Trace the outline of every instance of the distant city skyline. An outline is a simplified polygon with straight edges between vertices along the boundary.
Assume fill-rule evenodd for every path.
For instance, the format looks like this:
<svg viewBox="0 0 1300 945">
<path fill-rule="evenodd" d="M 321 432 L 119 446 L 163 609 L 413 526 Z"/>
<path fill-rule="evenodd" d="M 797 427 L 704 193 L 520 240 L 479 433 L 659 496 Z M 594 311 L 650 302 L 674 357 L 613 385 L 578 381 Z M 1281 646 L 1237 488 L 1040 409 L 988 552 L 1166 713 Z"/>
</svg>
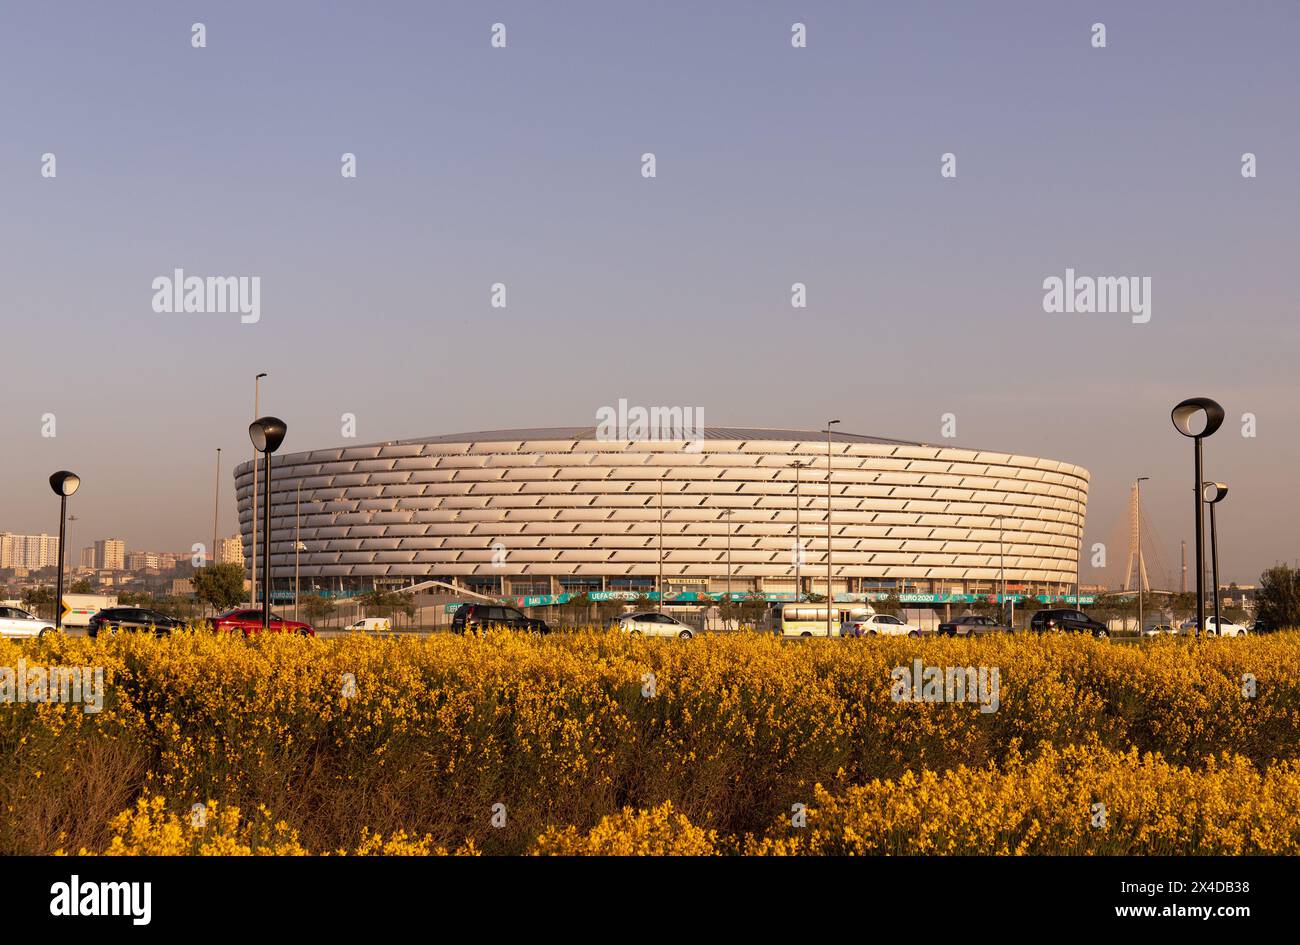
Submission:
<svg viewBox="0 0 1300 945">
<path fill-rule="evenodd" d="M 285 419 L 290 451 L 557 422 L 587 425 L 617 402 L 702 408 L 707 426 L 763 423 L 813 430 L 833 416 L 847 432 L 1053 458 L 1091 472 L 1081 581 L 1117 581 L 1125 560 L 1129 485 L 1140 475 L 1149 523 L 1175 588 L 1180 540 L 1193 541 L 1189 444 L 1172 429 L 1168 411 L 1187 395 L 1216 397 L 1229 419 L 1206 445 L 1207 475 L 1231 484 L 1219 518 L 1223 582 L 1255 583 L 1266 566 L 1299 558 L 1300 398 L 1296 398 L 1296 176 L 1299 7 L 1267 2 L 1232 11 L 1207 3 L 1048 5 L 934 3 L 926 13 L 845 3 L 500 6 L 391 4 L 369 11 L 233 2 L 200 12 L 153 5 L 14 6 L 0 35 L 0 80 L 20 94 L 2 104 L 5 223 L 0 230 L 6 357 L 0 531 L 57 534 L 58 503 L 46 479 L 65 467 L 81 475 L 70 547 L 116 535 L 130 548 L 181 550 L 212 543 L 216 448 L 222 448 L 218 535 L 236 533 L 233 468 L 252 457 L 253 376 L 262 370 L 261 411 Z M 258 279 L 257 315 L 157 310 L 155 279 L 185 275 Z M 1129 306 L 1106 306 L 1099 280 L 1091 313 L 1045 297 L 1078 277 L 1137 279 Z M 507 48 L 489 46 L 492 22 L 508 25 Z M 207 23 L 207 48 L 190 46 L 192 21 Z M 807 49 L 790 46 L 795 21 L 807 24 Z M 1090 43 L 1093 22 L 1107 24 L 1107 48 Z M 1097 542 L 1106 544 L 1108 569 L 1089 566 Z M 41 176 L 45 154 L 57 157 L 57 176 Z M 355 155 L 356 178 L 339 173 L 346 154 Z M 643 177 L 644 154 L 656 155 L 656 177 Z M 806 308 L 792 307 L 794 285 L 806 287 Z"/>
</svg>

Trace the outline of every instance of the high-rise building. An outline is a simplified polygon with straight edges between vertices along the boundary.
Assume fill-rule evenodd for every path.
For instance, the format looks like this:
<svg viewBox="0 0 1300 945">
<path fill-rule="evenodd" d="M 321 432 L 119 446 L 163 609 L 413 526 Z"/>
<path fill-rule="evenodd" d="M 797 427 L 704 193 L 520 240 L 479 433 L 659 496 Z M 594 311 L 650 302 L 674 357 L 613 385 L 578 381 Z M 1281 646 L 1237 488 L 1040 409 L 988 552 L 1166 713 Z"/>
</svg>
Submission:
<svg viewBox="0 0 1300 945">
<path fill-rule="evenodd" d="M 125 570 L 126 545 L 122 539 L 106 539 L 96 540 L 94 544 L 95 568 L 101 570 Z"/>
<path fill-rule="evenodd" d="M 126 570 L 133 571 L 159 570 L 160 558 L 158 553 L 143 551 L 134 551 L 126 554 Z"/>
<path fill-rule="evenodd" d="M 82 548 L 80 555 L 80 567 L 84 569 L 94 569 L 95 565 L 95 549 L 93 545 Z"/>
<path fill-rule="evenodd" d="M 242 539 L 238 536 L 219 539 L 216 551 L 216 564 L 232 563 L 244 566 L 244 561 Z"/>
<path fill-rule="evenodd" d="M 0 568 L 23 568 L 31 570 L 58 565 L 58 537 L 49 535 L 19 535 L 6 532 L 0 535 Z"/>
</svg>

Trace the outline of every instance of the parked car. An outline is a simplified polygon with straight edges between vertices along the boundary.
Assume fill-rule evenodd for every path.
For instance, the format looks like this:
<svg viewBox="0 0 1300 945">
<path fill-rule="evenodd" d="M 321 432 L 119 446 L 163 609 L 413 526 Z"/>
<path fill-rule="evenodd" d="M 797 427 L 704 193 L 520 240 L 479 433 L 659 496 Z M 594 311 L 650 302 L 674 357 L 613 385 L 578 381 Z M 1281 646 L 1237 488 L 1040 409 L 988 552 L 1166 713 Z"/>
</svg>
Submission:
<svg viewBox="0 0 1300 945">
<path fill-rule="evenodd" d="M 390 632 L 392 628 L 391 620 L 387 618 L 367 617 L 359 620 L 344 629 L 348 632 L 359 632 L 382 633 Z"/>
<path fill-rule="evenodd" d="M 245 636 L 263 631 L 263 615 L 260 609 L 237 608 L 207 620 L 212 631 L 219 633 L 239 633 Z M 269 631 L 273 633 L 292 633 L 307 636 L 315 636 L 314 629 L 307 623 L 286 620 L 276 614 L 271 614 Z"/>
<path fill-rule="evenodd" d="M 1159 624 L 1144 628 L 1141 632 L 1141 636 L 1146 637 L 1155 637 L 1163 635 L 1173 635 L 1177 634 L 1177 630 L 1171 625 L 1167 624 Z"/>
<path fill-rule="evenodd" d="M 543 620 L 526 616 L 517 609 L 500 605 L 476 604 L 462 604 L 453 615 L 451 627 L 453 632 L 460 633 L 470 632 L 478 633 L 490 627 L 520 630 L 545 634 L 549 632 L 549 628 Z"/>
<path fill-rule="evenodd" d="M 1077 610 L 1071 609 L 1048 609 L 1038 611 L 1031 617 L 1030 630 L 1037 632 L 1065 632 L 1088 633 L 1100 639 L 1109 638 L 1109 631 L 1106 625 Z"/>
<path fill-rule="evenodd" d="M 110 633 L 121 631 L 135 632 L 149 631 L 161 636 L 170 634 L 172 630 L 182 628 L 185 622 L 159 612 L 143 608 L 121 606 L 102 609 L 90 616 L 87 626 L 87 635 L 96 638 L 101 632 Z"/>
<path fill-rule="evenodd" d="M 23 609 L 14 607 L 0 607 L 0 637 L 9 638 L 19 638 L 40 637 L 52 632 L 56 629 L 53 622 L 35 616 Z"/>
<path fill-rule="evenodd" d="M 1256 618 L 1250 628 L 1250 633 L 1268 633 L 1273 632 L 1277 629 L 1270 621 Z"/>
<path fill-rule="evenodd" d="M 872 614 L 859 619 L 842 623 L 840 629 L 840 637 L 857 637 L 873 635 L 904 635 L 917 638 L 922 635 L 921 627 L 907 623 L 897 616 L 885 614 Z"/>
<path fill-rule="evenodd" d="M 956 636 L 977 636 L 992 633 L 1012 633 L 1012 628 L 999 622 L 991 617 L 979 615 L 966 615 L 949 622 L 940 623 L 937 631 L 939 635 Z"/>
<path fill-rule="evenodd" d="M 690 639 L 696 634 L 693 629 L 667 614 L 656 612 L 639 612 L 623 615 L 615 619 L 614 626 L 621 632 L 651 636 L 664 636 Z"/>
<path fill-rule="evenodd" d="M 1248 635 L 1248 629 L 1220 616 L 1216 622 L 1215 616 L 1209 615 L 1206 619 L 1206 634 L 1212 636 L 1235 637 Z M 1184 635 L 1194 635 L 1197 624 L 1196 618 L 1192 618 L 1180 625 L 1180 632 Z"/>
</svg>

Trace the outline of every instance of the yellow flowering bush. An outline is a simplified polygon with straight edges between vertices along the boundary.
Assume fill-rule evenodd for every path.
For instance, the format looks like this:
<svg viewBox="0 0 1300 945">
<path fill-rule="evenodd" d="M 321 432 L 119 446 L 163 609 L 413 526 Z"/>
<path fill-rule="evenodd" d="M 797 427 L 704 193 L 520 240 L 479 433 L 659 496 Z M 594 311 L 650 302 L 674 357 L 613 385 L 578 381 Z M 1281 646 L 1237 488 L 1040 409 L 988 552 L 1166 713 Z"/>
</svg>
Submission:
<svg viewBox="0 0 1300 945">
<path fill-rule="evenodd" d="M 1172 764 L 1158 756 L 1069 747 L 1059 750 L 1048 745 L 1032 760 L 1015 759 L 1001 768 L 908 772 L 897 780 L 873 782 L 833 797 L 819 787 L 802 829 L 783 821 L 765 838 L 747 838 L 746 852 L 772 855 L 1047 854 L 1136 855 L 1213 854 L 1218 855 L 1300 853 L 1300 764 L 1285 761 L 1261 773 L 1243 756 L 1211 757 L 1200 771 Z"/>
<path fill-rule="evenodd" d="M 652 809 L 640 811 L 626 809 L 616 815 L 604 817 L 591 831 L 581 832 L 571 826 L 562 829 L 550 828 L 537 839 L 533 852 L 537 855 L 598 855 L 607 856 L 662 855 L 701 856 L 718 855 L 716 831 L 707 831 L 695 826 L 684 816 L 674 811 L 670 800 Z"/>
<path fill-rule="evenodd" d="M 610 818 L 653 816 L 665 809 L 731 844 L 749 836 L 785 841 L 771 827 L 798 802 L 818 811 L 814 787 L 843 802 L 873 784 L 919 784 L 959 771 L 974 779 L 1028 773 L 1039 758 L 1146 757 L 1199 777 L 1224 770 L 1266 780 L 1278 763 L 1300 760 L 1300 639 L 1296 633 L 1221 640 L 1162 639 L 1134 647 L 1069 636 L 785 641 L 757 634 L 704 635 L 688 642 L 587 631 L 536 637 L 513 633 L 386 638 L 351 635 L 327 640 L 274 635 L 247 640 L 196 630 L 161 639 L 128 633 L 94 640 L 53 635 L 38 641 L 0 641 L 0 666 L 101 666 L 105 682 L 102 713 L 66 703 L 0 703 L 0 854 L 107 849 L 122 832 L 114 818 L 147 797 L 184 821 L 195 803 L 259 812 L 250 824 L 287 825 L 296 844 L 309 851 L 521 853 L 545 845 L 580 844 Z M 890 672 L 916 659 L 928 666 L 984 666 L 999 670 L 998 710 L 973 705 L 895 701 Z M 241 821 L 230 842 L 251 848 L 276 842 Z M 1275 803 L 1258 808 L 1259 818 L 1290 816 Z M 649 824 L 628 822 L 631 837 Z M 1118 768 L 1087 769 L 1094 778 Z"/>
</svg>

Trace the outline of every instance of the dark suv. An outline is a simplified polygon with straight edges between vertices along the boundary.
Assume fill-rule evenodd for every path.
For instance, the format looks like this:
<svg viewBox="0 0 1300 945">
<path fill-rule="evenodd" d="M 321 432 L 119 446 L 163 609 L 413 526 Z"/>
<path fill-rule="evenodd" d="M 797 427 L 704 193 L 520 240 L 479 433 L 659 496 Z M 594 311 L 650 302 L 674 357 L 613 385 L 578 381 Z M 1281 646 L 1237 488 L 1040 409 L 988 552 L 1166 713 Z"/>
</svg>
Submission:
<svg viewBox="0 0 1300 945">
<path fill-rule="evenodd" d="M 981 615 L 966 615 L 949 622 L 940 623 L 937 631 L 939 635 L 955 637 L 959 635 L 973 638 L 979 636 L 994 633 L 1008 633 L 1013 632 L 1011 627 L 1001 624 L 992 617 Z"/>
<path fill-rule="evenodd" d="M 1106 625 L 1077 610 L 1071 609 L 1050 609 L 1037 611 L 1030 620 L 1030 630 L 1037 632 L 1067 632 L 1088 633 L 1099 638 L 1109 637 L 1109 631 Z"/>
<path fill-rule="evenodd" d="M 90 617 L 87 627 L 87 635 L 92 638 L 98 636 L 100 632 L 110 633 L 119 631 L 151 631 L 160 636 L 169 634 L 173 630 L 185 626 L 182 621 L 156 611 L 135 607 L 113 607 L 100 610 Z"/>
<path fill-rule="evenodd" d="M 493 627 L 522 630 L 544 634 L 550 632 L 547 624 L 542 620 L 528 617 L 518 610 L 513 608 L 499 605 L 475 604 L 462 604 L 453 615 L 451 627 L 454 633 L 463 633 L 467 631 L 476 633 L 488 628 Z"/>
</svg>

